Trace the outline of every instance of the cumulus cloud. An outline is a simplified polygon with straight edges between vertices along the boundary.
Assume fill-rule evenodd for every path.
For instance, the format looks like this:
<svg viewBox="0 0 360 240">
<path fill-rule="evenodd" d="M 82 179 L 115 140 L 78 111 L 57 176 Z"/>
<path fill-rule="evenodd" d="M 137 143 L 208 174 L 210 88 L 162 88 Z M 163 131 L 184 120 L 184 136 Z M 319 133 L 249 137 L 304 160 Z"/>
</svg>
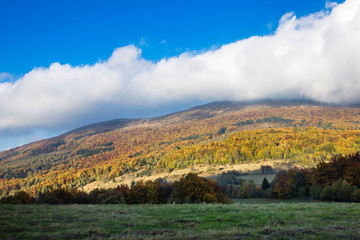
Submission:
<svg viewBox="0 0 360 240">
<path fill-rule="evenodd" d="M 326 9 L 331 9 L 337 6 L 339 4 L 336 2 L 326 1 L 325 6 Z"/>
<path fill-rule="evenodd" d="M 100 110 L 114 117 L 119 116 L 123 108 L 158 106 L 175 102 L 230 100 L 252 100 L 268 98 L 277 99 L 285 99 L 306 98 L 324 102 L 345 104 L 360 103 L 360 0 L 348 0 L 342 4 L 336 5 L 327 1 L 327 9 L 298 19 L 294 13 L 287 13 L 280 19 L 278 28 L 274 34 L 266 36 L 256 36 L 222 46 L 218 49 L 200 53 L 186 52 L 178 56 L 154 62 L 141 58 L 141 50 L 132 45 L 116 49 L 108 60 L 91 65 L 76 66 L 54 63 L 48 68 L 36 68 L 15 82 L 0 82 L 0 130 L 19 127 L 48 127 L 67 124 L 72 121 L 78 121 Z"/>
<path fill-rule="evenodd" d="M 0 82 L 11 81 L 13 80 L 13 76 L 9 73 L 3 72 L 1 73 L 0 74 Z"/>
</svg>

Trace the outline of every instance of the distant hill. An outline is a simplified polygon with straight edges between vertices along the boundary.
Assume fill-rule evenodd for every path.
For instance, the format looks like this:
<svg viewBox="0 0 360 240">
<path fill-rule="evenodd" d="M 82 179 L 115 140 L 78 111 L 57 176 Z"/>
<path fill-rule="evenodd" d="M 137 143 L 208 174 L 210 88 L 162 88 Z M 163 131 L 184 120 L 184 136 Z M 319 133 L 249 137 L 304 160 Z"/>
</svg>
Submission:
<svg viewBox="0 0 360 240">
<path fill-rule="evenodd" d="M 287 101 L 264 100 L 253 102 L 216 102 L 194 107 L 190 109 L 154 118 L 134 119 L 119 119 L 87 125 L 56 137 L 35 142 L 0 153 L 0 196 L 23 189 L 36 193 L 52 187 L 81 187 L 95 180 L 107 181 L 127 173 L 135 173 L 150 174 L 155 169 L 179 169 L 197 165 L 239 164 L 243 162 L 270 159 L 288 159 L 304 164 L 314 164 L 334 154 L 343 154 L 360 150 L 360 108 L 328 105 L 305 100 Z M 267 129 L 279 129 L 275 133 Z"/>
</svg>

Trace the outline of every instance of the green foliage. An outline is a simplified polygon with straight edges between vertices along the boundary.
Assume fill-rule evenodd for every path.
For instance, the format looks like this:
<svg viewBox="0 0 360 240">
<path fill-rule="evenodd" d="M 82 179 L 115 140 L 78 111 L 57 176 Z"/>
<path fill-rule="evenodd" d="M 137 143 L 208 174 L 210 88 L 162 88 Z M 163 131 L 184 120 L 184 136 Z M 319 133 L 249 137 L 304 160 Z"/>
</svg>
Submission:
<svg viewBox="0 0 360 240">
<path fill-rule="evenodd" d="M 360 190 L 359 189 L 355 190 L 352 194 L 352 196 L 351 196 L 353 201 L 356 202 L 360 202 Z"/>
<path fill-rule="evenodd" d="M 218 130 L 218 134 L 221 135 L 225 133 L 227 129 L 227 127 L 222 127 Z"/>
<path fill-rule="evenodd" d="M 252 120 L 248 120 L 244 121 L 240 121 L 234 124 L 236 126 L 240 127 L 246 125 L 250 125 L 254 124 L 254 121 Z"/>
<path fill-rule="evenodd" d="M 271 117 L 266 117 L 262 119 L 259 121 L 258 122 L 259 118 L 256 122 L 258 123 L 261 122 L 265 122 L 282 123 L 290 124 L 296 121 L 293 119 L 287 119 L 280 116 L 269 116 Z"/>
<path fill-rule="evenodd" d="M 247 183 L 246 181 L 242 183 L 240 191 L 240 194 L 242 198 L 247 198 L 248 196 L 248 184 L 249 186 L 248 181 Z"/>
<path fill-rule="evenodd" d="M 255 122 L 259 124 L 260 123 L 266 122 L 279 123 L 291 124 L 292 123 L 296 121 L 294 119 L 290 119 L 284 118 L 280 116 L 270 116 L 261 119 L 257 119 L 254 123 L 254 120 L 249 119 L 251 120 L 240 121 L 234 124 L 234 125 L 239 127 L 249 125 L 253 125 Z"/>
<path fill-rule="evenodd" d="M 257 195 L 256 191 L 256 189 L 257 191 L 256 186 L 253 180 L 250 180 L 247 188 L 247 198 L 252 198 L 256 196 Z"/>
<path fill-rule="evenodd" d="M 358 197 L 356 192 L 359 190 L 356 186 L 352 186 L 344 180 L 340 178 L 338 180 L 331 185 L 328 185 L 323 188 L 321 192 L 320 197 L 321 200 L 330 201 L 348 202 L 355 201 L 355 202 L 359 201 Z"/>
<path fill-rule="evenodd" d="M 263 185 L 261 185 L 263 190 L 265 190 L 271 187 L 270 186 L 270 185 L 266 177 L 264 177 L 262 184 Z"/>
<path fill-rule="evenodd" d="M 111 140 L 110 142 L 106 142 L 100 145 L 100 146 L 104 147 L 108 147 L 113 145 L 113 143 Z"/>
<path fill-rule="evenodd" d="M 162 190 L 161 192 L 160 189 L 160 185 L 162 184 L 158 181 L 146 181 L 145 183 L 143 182 L 139 182 L 133 185 L 128 195 L 127 199 L 126 199 L 128 204 L 146 204 L 144 203 L 155 204 L 166 203 L 166 200 Z"/>
<path fill-rule="evenodd" d="M 58 148 L 60 146 L 65 144 L 65 141 L 63 140 L 56 142 L 49 145 L 51 148 Z"/>
<path fill-rule="evenodd" d="M 42 194 L 40 193 L 38 200 L 37 198 L 37 203 L 56 204 L 72 204 L 76 201 L 74 201 L 74 197 L 72 192 L 66 189 L 59 188 L 57 189 L 53 189 L 47 190 L 43 193 Z"/>
<path fill-rule="evenodd" d="M 108 147 L 101 148 L 95 149 L 81 149 L 76 152 L 76 155 L 81 155 L 83 157 L 87 157 L 92 156 L 99 153 L 103 152 L 112 151 L 114 150 L 114 147 L 110 146 Z"/>
<path fill-rule="evenodd" d="M 321 193 L 323 189 L 320 185 L 314 185 L 310 187 L 310 195 L 311 195 L 313 199 L 318 200 L 322 199 L 321 198 Z"/>
<path fill-rule="evenodd" d="M 224 172 L 219 175 L 215 178 L 215 180 L 220 186 L 224 188 L 228 185 L 243 185 L 241 184 L 245 181 L 243 179 L 239 178 L 240 174 L 240 172 L 234 170 L 232 171 Z"/>
<path fill-rule="evenodd" d="M 177 140 L 179 141 L 192 140 L 193 140 L 197 139 L 201 136 L 198 134 L 194 134 L 196 135 L 193 135 L 185 137 L 181 137 Z"/>
<path fill-rule="evenodd" d="M 35 202 L 41 204 L 127 204 L 162 204 L 175 201 L 177 203 L 224 203 L 229 201 L 224 197 L 223 190 L 215 181 L 202 178 L 190 172 L 187 176 L 172 184 L 161 181 L 161 179 L 154 181 L 138 182 L 133 184 L 131 189 L 124 185 L 119 186 L 113 189 L 95 189 L 88 193 L 74 189 L 70 190 L 61 188 L 53 189 L 46 189 L 42 194 L 41 192 Z M 19 203 L 34 203 L 35 199 L 31 198 L 29 201 L 29 194 L 25 192 L 21 191 L 13 196 L 0 199 L 0 203 L 16 204 Z"/>
<path fill-rule="evenodd" d="M 92 204 L 125 204 L 125 199 L 121 191 L 117 191 L 116 189 L 93 189 L 89 194 L 89 198 Z"/>
<path fill-rule="evenodd" d="M 334 196 L 332 187 L 328 185 L 329 186 L 324 187 L 322 191 L 321 190 L 320 198 L 321 200 L 325 200 L 329 201 L 333 199 L 333 195 Z"/>
<path fill-rule="evenodd" d="M 340 201 L 342 202 L 357 201 L 357 192 L 358 188 L 356 184 L 359 182 L 360 175 L 355 176 L 352 174 L 354 169 L 359 164 L 360 158 L 360 153 L 343 156 L 334 156 L 332 160 L 329 163 L 321 162 L 317 167 L 310 170 L 305 170 L 291 169 L 288 171 L 282 171 L 278 172 L 273 182 L 274 186 L 273 191 L 274 196 L 278 198 L 290 198 L 298 196 L 303 196 L 310 194 L 314 200 L 315 199 L 330 201 Z M 343 179 L 346 177 L 351 180 L 352 184 Z"/>
<path fill-rule="evenodd" d="M 135 158 L 142 155 L 142 152 L 137 152 L 128 156 L 130 158 Z"/>
<path fill-rule="evenodd" d="M 31 204 L 35 203 L 35 198 L 31 197 L 29 194 L 24 191 L 19 191 L 13 196 L 5 197 L 1 199 L 0 200 L 0 204 Z"/>
<path fill-rule="evenodd" d="M 224 193 L 227 198 L 237 199 L 242 197 L 241 194 L 239 187 L 236 186 L 232 184 L 228 184 L 224 189 L 225 189 Z"/>
<path fill-rule="evenodd" d="M 95 133 L 89 133 L 87 134 L 81 135 L 74 137 L 74 140 L 79 140 L 85 137 L 88 137 L 97 134 Z"/>
</svg>

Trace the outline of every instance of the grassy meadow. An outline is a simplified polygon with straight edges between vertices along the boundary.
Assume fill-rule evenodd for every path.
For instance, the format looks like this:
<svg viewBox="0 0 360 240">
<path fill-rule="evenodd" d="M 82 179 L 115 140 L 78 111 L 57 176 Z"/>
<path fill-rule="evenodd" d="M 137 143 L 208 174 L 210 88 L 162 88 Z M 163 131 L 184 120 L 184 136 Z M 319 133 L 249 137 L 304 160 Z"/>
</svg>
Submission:
<svg viewBox="0 0 360 240">
<path fill-rule="evenodd" d="M 261 199 L 250 199 L 248 200 L 240 200 L 230 205 L 204 204 L 166 205 L 0 205 L 0 239 L 328 239 L 360 239 L 360 204 L 346 203 L 303 202 L 299 201 L 281 201 Z"/>
</svg>

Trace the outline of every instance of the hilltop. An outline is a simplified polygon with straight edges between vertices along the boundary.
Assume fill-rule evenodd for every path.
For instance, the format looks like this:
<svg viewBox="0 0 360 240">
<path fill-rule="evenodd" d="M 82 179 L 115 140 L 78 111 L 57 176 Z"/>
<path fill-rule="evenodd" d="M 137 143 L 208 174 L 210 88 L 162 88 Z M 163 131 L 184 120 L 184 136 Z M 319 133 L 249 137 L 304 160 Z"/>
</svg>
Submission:
<svg viewBox="0 0 360 240">
<path fill-rule="evenodd" d="M 259 161 L 269 161 L 280 160 L 303 166 L 312 166 L 320 161 L 328 159 L 335 154 L 346 154 L 360 150 L 360 108 L 328 105 L 314 102 L 297 100 L 293 101 L 222 102 L 216 102 L 194 107 L 190 109 L 154 118 L 141 119 L 120 119 L 96 123 L 76 129 L 56 137 L 35 142 L 0 153 L 0 195 L 12 193 L 20 189 L 28 190 L 34 194 L 52 187 L 80 188 L 94 181 L 106 183 L 110 180 L 117 182 L 126 175 L 151 176 L 156 172 L 167 173 L 184 169 L 227 165 L 232 166 Z"/>
</svg>

